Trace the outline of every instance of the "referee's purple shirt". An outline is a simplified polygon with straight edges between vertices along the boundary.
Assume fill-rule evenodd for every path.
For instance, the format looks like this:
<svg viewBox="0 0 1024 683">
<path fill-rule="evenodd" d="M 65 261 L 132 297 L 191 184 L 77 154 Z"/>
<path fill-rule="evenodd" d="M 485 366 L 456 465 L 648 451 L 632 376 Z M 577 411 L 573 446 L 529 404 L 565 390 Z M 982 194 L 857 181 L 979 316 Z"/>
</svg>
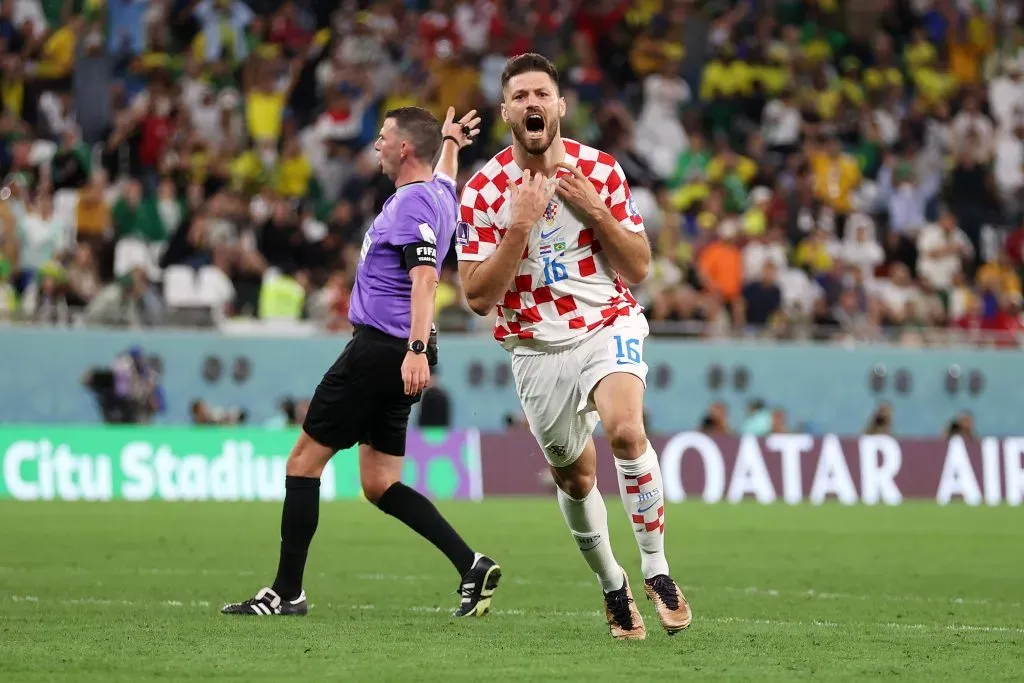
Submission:
<svg viewBox="0 0 1024 683">
<path fill-rule="evenodd" d="M 436 174 L 431 181 L 404 184 L 387 200 L 364 237 L 349 308 L 349 318 L 352 323 L 372 326 L 390 335 L 405 339 L 409 338 L 411 319 L 410 303 L 412 286 L 411 278 L 403 266 L 402 253 L 406 245 L 427 242 L 436 246 L 438 274 L 451 244 L 457 222 L 458 202 L 455 181 L 442 174 Z"/>
</svg>

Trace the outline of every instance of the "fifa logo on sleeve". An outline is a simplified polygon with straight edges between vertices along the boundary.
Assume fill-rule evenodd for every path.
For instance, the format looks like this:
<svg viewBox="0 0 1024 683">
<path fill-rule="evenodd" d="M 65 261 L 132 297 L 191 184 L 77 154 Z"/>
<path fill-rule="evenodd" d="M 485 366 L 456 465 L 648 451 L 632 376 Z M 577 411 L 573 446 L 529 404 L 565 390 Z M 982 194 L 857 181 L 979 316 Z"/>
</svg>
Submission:
<svg viewBox="0 0 1024 683">
<path fill-rule="evenodd" d="M 457 222 L 456 231 L 456 240 L 458 244 L 465 245 L 469 244 L 469 224 L 464 221 Z"/>
</svg>

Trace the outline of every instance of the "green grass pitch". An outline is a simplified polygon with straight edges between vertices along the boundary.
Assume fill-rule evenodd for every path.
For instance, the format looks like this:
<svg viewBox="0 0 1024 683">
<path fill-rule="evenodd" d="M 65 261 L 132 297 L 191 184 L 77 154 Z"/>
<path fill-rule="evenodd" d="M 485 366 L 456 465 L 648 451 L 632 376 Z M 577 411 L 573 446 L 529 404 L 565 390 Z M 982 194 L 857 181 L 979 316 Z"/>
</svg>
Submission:
<svg viewBox="0 0 1024 683">
<path fill-rule="evenodd" d="M 607 634 L 599 589 L 566 530 L 553 500 L 494 500 L 440 506 L 473 545 L 499 559 L 505 572 L 490 616 L 457 623 L 447 615 L 456 602 L 454 571 L 431 546 L 363 501 L 324 504 L 305 584 L 313 609 L 307 619 L 233 618 L 217 614 L 222 602 L 246 598 L 273 578 L 278 542 L 279 506 L 275 504 L 173 503 L 0 503 L 0 680 L 16 683 L 39 681 L 474 681 L 869 681 L 1019 681 L 1024 673 L 1024 528 L 1020 509 L 912 504 L 894 508 L 683 504 L 667 509 L 668 558 L 694 609 L 690 631 L 666 637 L 641 591 L 638 554 L 618 499 L 608 499 L 615 552 L 628 571 L 650 634 L 644 643 L 614 643 Z"/>
</svg>

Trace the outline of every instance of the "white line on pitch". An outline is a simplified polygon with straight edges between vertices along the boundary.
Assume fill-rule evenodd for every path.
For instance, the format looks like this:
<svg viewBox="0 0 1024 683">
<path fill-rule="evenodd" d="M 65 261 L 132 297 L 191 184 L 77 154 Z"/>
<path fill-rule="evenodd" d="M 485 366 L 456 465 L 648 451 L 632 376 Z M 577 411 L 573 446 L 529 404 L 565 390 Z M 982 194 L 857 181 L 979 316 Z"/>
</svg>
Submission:
<svg viewBox="0 0 1024 683">
<path fill-rule="evenodd" d="M 684 583 L 680 585 L 685 592 L 706 593 L 726 592 L 758 597 L 870 602 L 877 601 L 905 603 L 945 604 L 1007 607 L 1018 609 L 1024 608 L 1024 602 L 1008 602 L 997 599 L 952 596 L 947 598 L 911 595 L 869 595 L 824 591 L 812 589 L 802 590 L 777 589 L 758 587 L 700 586 Z M 247 578 L 256 576 L 257 572 L 250 570 L 233 570 L 178 568 L 154 568 L 116 569 L 110 572 L 77 567 L 63 567 L 64 572 L 72 574 L 123 574 L 183 576 L 222 576 Z M 427 575 L 407 575 L 383 573 L 363 573 L 355 575 L 319 572 L 319 578 L 343 577 L 347 580 L 367 581 L 416 582 L 442 582 L 444 577 Z M 514 577 L 509 580 L 513 585 L 532 586 L 563 587 L 569 586 L 586 588 L 593 587 L 596 582 L 586 581 L 529 579 Z M 38 568 L 0 566 L 0 572 L 37 572 Z"/>
<path fill-rule="evenodd" d="M 824 600 L 907 602 L 971 605 L 994 605 L 1017 608 L 1024 607 L 1024 603 L 1014 602 L 1006 602 L 992 599 L 955 597 L 943 598 L 908 595 L 880 595 L 874 596 L 835 592 L 818 591 L 813 589 L 803 591 L 793 590 L 780 590 L 755 587 L 740 588 L 734 587 L 717 587 L 708 589 L 696 589 L 702 591 L 713 592 L 717 590 L 732 593 L 742 593 L 748 595 L 774 597 L 794 597 Z"/>
<path fill-rule="evenodd" d="M 695 619 L 695 627 L 701 622 L 787 628 L 804 628 L 809 627 L 847 629 L 861 629 L 873 627 L 897 630 L 971 632 L 1024 634 L 1024 628 L 981 625 L 878 622 L 839 622 L 815 620 L 807 621 L 776 620 L 725 616 L 727 617 L 706 617 Z M 97 598 L 65 599 L 50 600 L 28 595 L 7 597 L 11 602 L 42 604 L 144 607 L 156 604 L 171 608 L 211 608 L 211 601 L 193 601 L 185 602 L 173 600 L 160 601 L 159 603 Z M 603 614 L 598 610 L 576 611 L 508 609 L 491 610 L 494 616 L 566 617 L 575 618 L 583 617 L 598 618 Z M 422 605 L 406 607 L 384 607 L 383 611 L 421 613 L 448 613 L 452 609 L 448 607 Z M 347 605 L 327 603 L 326 608 L 359 611 L 377 610 L 378 606 L 371 604 Z M 311 609 L 315 608 L 315 604 L 311 604 Z"/>
</svg>

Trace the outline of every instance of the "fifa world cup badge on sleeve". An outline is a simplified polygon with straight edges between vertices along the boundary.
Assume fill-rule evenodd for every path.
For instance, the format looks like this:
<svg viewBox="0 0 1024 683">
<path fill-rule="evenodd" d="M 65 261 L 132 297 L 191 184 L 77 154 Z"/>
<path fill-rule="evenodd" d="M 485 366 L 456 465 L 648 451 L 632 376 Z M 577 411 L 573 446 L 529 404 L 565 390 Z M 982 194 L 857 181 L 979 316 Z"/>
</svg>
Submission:
<svg viewBox="0 0 1024 683">
<path fill-rule="evenodd" d="M 469 244 L 469 224 L 463 221 L 457 222 L 456 231 L 456 240 L 458 244 L 465 245 Z"/>
<path fill-rule="evenodd" d="M 630 216 L 635 216 L 639 214 L 639 211 L 634 198 L 631 196 L 627 204 L 627 208 Z"/>
</svg>

